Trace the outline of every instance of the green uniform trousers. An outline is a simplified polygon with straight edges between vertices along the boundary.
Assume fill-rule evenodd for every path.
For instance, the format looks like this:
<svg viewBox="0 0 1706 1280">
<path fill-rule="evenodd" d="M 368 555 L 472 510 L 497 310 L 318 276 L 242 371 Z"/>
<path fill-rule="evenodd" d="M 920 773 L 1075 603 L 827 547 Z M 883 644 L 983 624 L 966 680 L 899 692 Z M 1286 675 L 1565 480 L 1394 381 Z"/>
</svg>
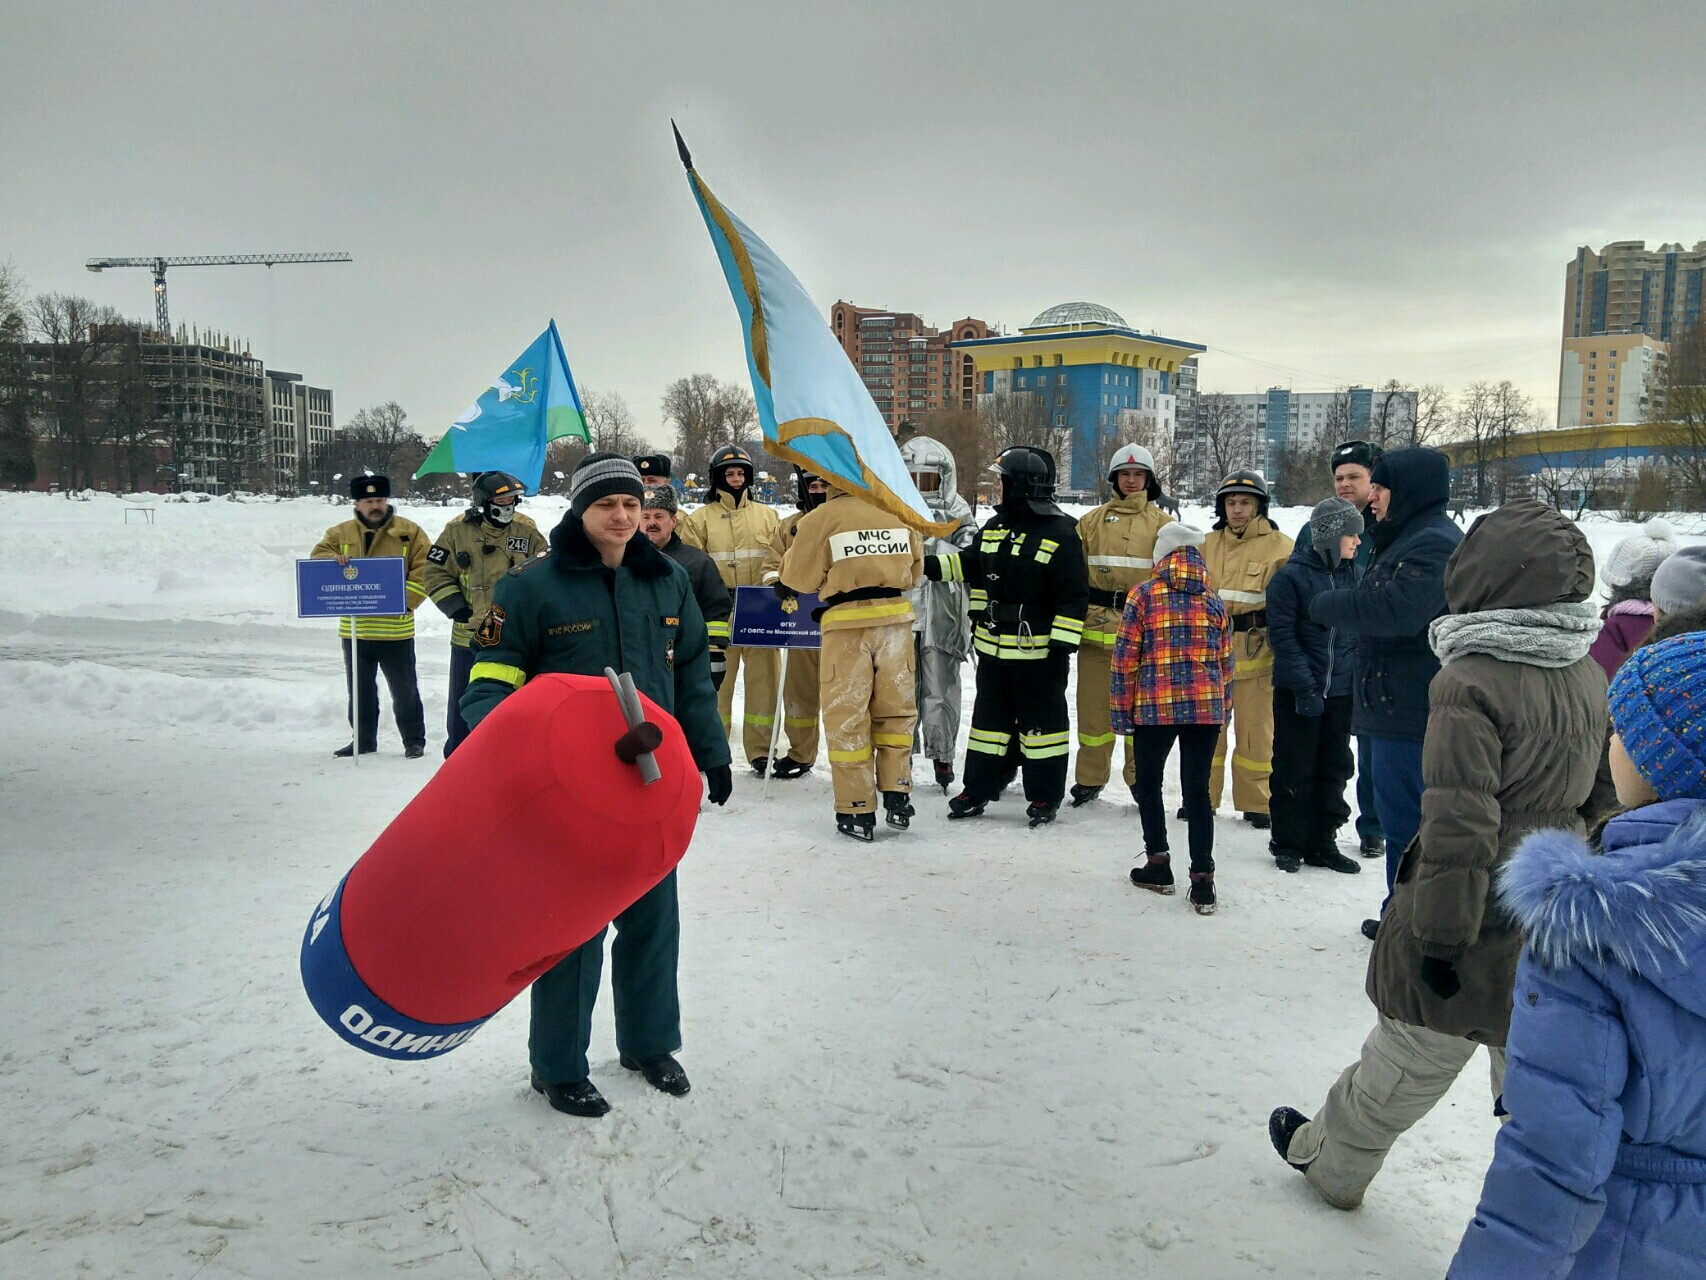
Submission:
<svg viewBox="0 0 1706 1280">
<path fill-rule="evenodd" d="M 673 872 L 614 920 L 616 936 L 611 949 L 617 1051 L 638 1061 L 673 1053 L 682 1047 L 677 977 L 680 931 L 676 876 Z M 530 1059 L 533 1070 L 546 1082 L 569 1083 L 586 1079 L 590 1072 L 588 1058 L 593 1010 L 600 986 L 606 929 L 601 931 L 536 980 L 531 989 Z"/>
</svg>

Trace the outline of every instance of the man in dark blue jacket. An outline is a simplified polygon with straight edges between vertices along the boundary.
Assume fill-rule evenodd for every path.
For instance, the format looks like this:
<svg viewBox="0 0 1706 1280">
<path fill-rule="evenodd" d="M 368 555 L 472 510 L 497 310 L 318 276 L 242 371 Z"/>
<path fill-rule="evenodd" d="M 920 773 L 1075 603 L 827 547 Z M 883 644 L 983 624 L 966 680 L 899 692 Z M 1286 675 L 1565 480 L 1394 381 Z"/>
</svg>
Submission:
<svg viewBox="0 0 1706 1280">
<path fill-rule="evenodd" d="M 1296 872 L 1305 864 L 1352 875 L 1361 871 L 1360 863 L 1338 852 L 1336 835 L 1351 814 L 1343 793 L 1353 771 L 1351 740 L 1354 639 L 1348 632 L 1316 623 L 1308 617 L 1308 605 L 1318 594 L 1335 589 L 1354 589 L 1360 577 L 1355 561 L 1364 529 L 1363 516 L 1350 501 L 1334 497 L 1317 504 L 1304 531 L 1310 538 L 1307 547 L 1301 539 L 1287 563 L 1278 570 L 1267 587 L 1268 640 L 1274 656 L 1273 693 L 1274 745 L 1270 808 L 1273 835 L 1269 846 L 1281 871 Z"/>
<path fill-rule="evenodd" d="M 1375 560 L 1357 588 L 1321 592 L 1310 605 L 1310 618 L 1320 624 L 1350 631 L 1358 637 L 1353 732 L 1368 736 L 1375 804 L 1385 839 L 1388 894 L 1402 854 L 1420 827 L 1423 742 L 1428 716 L 1428 686 L 1440 665 L 1427 639 L 1430 623 L 1446 612 L 1444 577 L 1447 562 L 1464 535 L 1446 512 L 1449 496 L 1449 460 L 1437 450 L 1417 446 L 1387 453 L 1374 464 L 1370 508 L 1378 519 L 1371 531 Z M 1379 922 L 1367 920 L 1362 931 L 1372 939 Z"/>
</svg>

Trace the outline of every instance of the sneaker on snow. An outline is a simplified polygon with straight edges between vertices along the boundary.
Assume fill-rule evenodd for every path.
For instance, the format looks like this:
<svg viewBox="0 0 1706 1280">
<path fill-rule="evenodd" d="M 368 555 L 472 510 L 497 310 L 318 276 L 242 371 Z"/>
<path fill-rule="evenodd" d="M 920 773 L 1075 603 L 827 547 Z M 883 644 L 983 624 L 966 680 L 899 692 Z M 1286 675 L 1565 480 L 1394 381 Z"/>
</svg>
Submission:
<svg viewBox="0 0 1706 1280">
<path fill-rule="evenodd" d="M 334 758 L 351 758 L 354 754 L 354 744 L 348 744 L 334 751 Z M 363 746 L 360 754 L 372 754 L 377 752 L 377 746 Z"/>
<path fill-rule="evenodd" d="M 411 744 L 405 748 L 405 757 L 409 759 L 417 759 L 424 757 L 424 745 L 418 744 Z"/>
<path fill-rule="evenodd" d="M 1070 789 L 1069 794 L 1071 806 L 1077 808 L 1096 799 L 1104 788 L 1099 785 L 1074 784 Z"/>
<path fill-rule="evenodd" d="M 679 1097 L 687 1094 L 691 1087 L 687 1075 L 679 1062 L 671 1055 L 666 1054 L 643 1060 L 636 1060 L 624 1055 L 619 1056 L 620 1065 L 629 1070 L 640 1072 L 651 1086 L 671 1096 Z"/>
<path fill-rule="evenodd" d="M 1303 860 L 1308 866 L 1326 869 L 1345 874 L 1359 874 L 1362 864 L 1334 850 L 1304 856 Z"/>
<path fill-rule="evenodd" d="M 915 816 L 916 811 L 910 802 L 910 794 L 896 791 L 886 791 L 882 793 L 886 821 L 889 826 L 902 830 L 908 829 L 911 817 Z"/>
<path fill-rule="evenodd" d="M 1303 860 L 1300 856 L 1292 853 L 1277 852 L 1273 854 L 1278 870 L 1289 873 L 1295 873 L 1299 871 Z"/>
<path fill-rule="evenodd" d="M 1257 830 L 1266 830 L 1271 828 L 1271 820 L 1268 814 L 1247 812 L 1242 814 L 1242 819 Z"/>
<path fill-rule="evenodd" d="M 1378 836 L 1365 836 L 1360 838 L 1359 852 L 1362 857 L 1367 858 L 1383 857 L 1385 851 L 1383 838 Z"/>
<path fill-rule="evenodd" d="M 864 842 L 874 842 L 875 814 L 854 814 L 837 812 L 836 817 L 837 829 L 839 833 Z"/>
<path fill-rule="evenodd" d="M 1032 802 L 1027 806 L 1026 815 L 1030 827 L 1034 828 L 1054 822 L 1058 812 L 1058 805 L 1039 802 Z"/>
<path fill-rule="evenodd" d="M 956 779 L 954 768 L 951 761 L 933 761 L 934 781 L 946 794 Z"/>
<path fill-rule="evenodd" d="M 949 820 L 976 818 L 983 815 L 987 802 L 972 799 L 968 793 L 963 792 L 949 800 Z"/>
<path fill-rule="evenodd" d="M 770 763 L 768 757 L 750 760 L 750 765 L 753 772 L 756 777 L 763 778 Z"/>
<path fill-rule="evenodd" d="M 1307 1117 L 1291 1107 L 1279 1107 L 1271 1113 L 1268 1124 L 1269 1139 L 1278 1154 L 1300 1173 L 1307 1173 L 1309 1164 L 1292 1164 L 1288 1155 L 1290 1143 L 1296 1131 L 1309 1121 Z"/>
<path fill-rule="evenodd" d="M 1146 854 L 1145 866 L 1131 869 L 1130 878 L 1134 885 L 1166 896 L 1176 892 L 1169 854 Z"/>
<path fill-rule="evenodd" d="M 1198 915 L 1209 915 L 1215 912 L 1217 903 L 1212 872 L 1208 873 L 1194 873 L 1190 874 L 1191 886 L 1189 892 L 1189 900 Z"/>
<path fill-rule="evenodd" d="M 546 1082 L 535 1071 L 531 1078 L 531 1085 L 534 1090 L 545 1095 L 550 1105 L 555 1109 L 566 1114 L 590 1118 L 597 1118 L 609 1112 L 611 1107 L 590 1080 L 567 1082 Z"/>
<path fill-rule="evenodd" d="M 811 770 L 811 765 L 802 763 L 790 757 L 784 757 L 775 761 L 770 771 L 771 775 L 776 779 L 787 780 L 793 779 L 803 775 Z"/>
<path fill-rule="evenodd" d="M 1376 938 L 1380 927 L 1380 919 L 1370 918 L 1363 921 L 1360 928 L 1362 935 L 1367 939 L 1373 942 Z"/>
</svg>

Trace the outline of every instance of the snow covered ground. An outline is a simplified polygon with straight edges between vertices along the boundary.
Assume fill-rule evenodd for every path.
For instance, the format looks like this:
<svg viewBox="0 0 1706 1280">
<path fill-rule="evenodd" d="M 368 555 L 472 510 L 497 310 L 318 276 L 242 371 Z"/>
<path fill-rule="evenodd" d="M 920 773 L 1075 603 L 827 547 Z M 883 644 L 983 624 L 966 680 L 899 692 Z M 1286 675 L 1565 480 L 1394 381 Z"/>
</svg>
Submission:
<svg viewBox="0 0 1706 1280">
<path fill-rule="evenodd" d="M 425 608 L 418 643 L 433 746 L 426 761 L 406 762 L 386 721 L 382 753 L 355 768 L 328 755 L 347 738 L 334 625 L 294 619 L 292 564 L 345 509 L 319 503 L 159 505 L 155 524 L 123 523 L 121 501 L 0 494 L 0 694 L 9 713 L 0 759 L 0 1273 L 10 1276 L 832 1277 L 873 1276 L 1439 1277 L 1473 1207 L 1494 1132 L 1483 1059 L 1396 1151 L 1358 1214 L 1324 1207 L 1269 1149 L 1264 1121 L 1281 1102 L 1312 1111 L 1371 1025 L 1358 923 L 1380 899 L 1378 863 L 1356 876 L 1276 873 L 1260 834 L 1224 817 L 1217 828 L 1221 912 L 1212 919 L 1134 889 L 1124 877 L 1140 848 L 1135 809 L 1121 792 L 1030 833 L 1013 798 L 976 823 L 947 825 L 943 797 L 924 793 L 913 831 L 862 848 L 833 835 L 827 775 L 774 786 L 768 803 L 744 774 L 727 809 L 706 811 L 681 874 L 687 1099 L 668 1100 L 616 1065 L 606 997 L 595 1027 L 594 1078 L 616 1109 L 599 1122 L 563 1118 L 528 1089 L 524 999 L 444 1060 L 396 1065 L 346 1048 L 318 1021 L 299 988 L 297 946 L 313 906 L 432 772 L 444 706 L 449 624 Z M 1630 528 L 1598 521 L 1586 527 L 1602 553 Z M 454 509 L 403 508 L 434 534 Z M 539 499 L 528 508 L 548 528 L 563 504 Z M 1304 512 L 1275 513 L 1293 533 Z"/>
</svg>

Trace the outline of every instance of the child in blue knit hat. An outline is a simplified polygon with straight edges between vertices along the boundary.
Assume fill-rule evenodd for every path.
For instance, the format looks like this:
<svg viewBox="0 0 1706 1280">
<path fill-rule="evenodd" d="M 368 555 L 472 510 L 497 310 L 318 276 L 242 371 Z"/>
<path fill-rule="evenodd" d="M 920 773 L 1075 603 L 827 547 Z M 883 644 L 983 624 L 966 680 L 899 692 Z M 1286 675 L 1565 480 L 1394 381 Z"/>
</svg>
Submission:
<svg viewBox="0 0 1706 1280">
<path fill-rule="evenodd" d="M 1511 1117 L 1499 1134 L 1478 1209 L 1448 1273 L 1452 1280 L 1540 1276 L 1706 1279 L 1706 633 L 1694 632 L 1640 647 L 1619 668 L 1610 688 L 1612 770 L 1619 800 L 1630 808 L 1606 824 L 1599 853 L 1565 832 L 1539 832 L 1525 840 L 1501 875 L 1501 899 L 1525 932 L 1526 949 L 1516 976 L 1503 1101 Z"/>
</svg>

